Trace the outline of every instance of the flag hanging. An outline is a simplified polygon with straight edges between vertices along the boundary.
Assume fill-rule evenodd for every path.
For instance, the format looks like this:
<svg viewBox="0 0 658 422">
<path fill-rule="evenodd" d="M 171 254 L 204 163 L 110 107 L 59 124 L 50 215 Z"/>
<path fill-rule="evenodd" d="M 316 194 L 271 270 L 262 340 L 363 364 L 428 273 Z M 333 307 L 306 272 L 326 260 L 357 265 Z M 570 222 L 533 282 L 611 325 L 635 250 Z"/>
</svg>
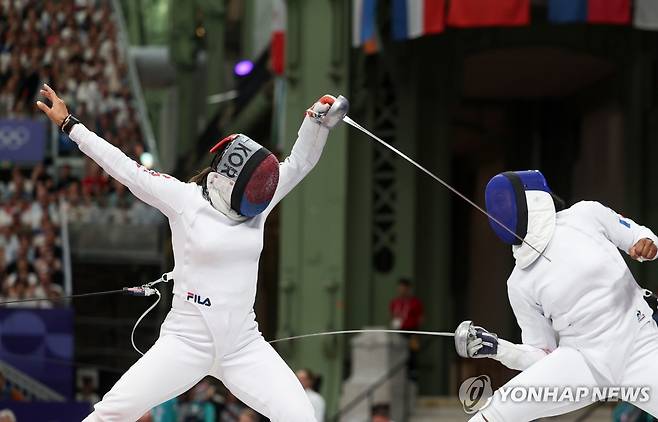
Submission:
<svg viewBox="0 0 658 422">
<path fill-rule="evenodd" d="M 634 26 L 639 29 L 650 30 L 658 30 L 658 0 L 635 0 L 634 19 Z"/>
<path fill-rule="evenodd" d="M 287 17 L 287 10 L 285 0 L 273 0 L 272 19 L 272 34 L 270 55 L 272 71 L 278 75 L 283 75 L 285 68 L 285 36 Z"/>
<path fill-rule="evenodd" d="M 587 0 L 549 0 L 548 7 L 548 21 L 555 23 L 568 23 L 585 22 L 587 19 Z"/>
<path fill-rule="evenodd" d="M 623 25 L 630 24 L 631 20 L 631 0 L 588 0 L 588 14 L 587 23 L 604 24 L 616 24 Z"/>
<path fill-rule="evenodd" d="M 393 39 L 398 40 L 402 40 L 419 37 L 425 35 L 439 33 L 445 29 L 445 0 L 392 0 L 391 4 Z"/>
<path fill-rule="evenodd" d="M 530 21 L 530 0 L 451 0 L 448 13 L 448 25 L 458 27 L 508 26 L 515 26 L 528 25 Z"/>
<path fill-rule="evenodd" d="M 356 47 L 362 46 L 366 54 L 376 53 L 379 49 L 379 44 L 377 34 L 376 24 L 377 0 L 353 0 L 352 33 L 353 40 L 352 45 Z"/>
</svg>

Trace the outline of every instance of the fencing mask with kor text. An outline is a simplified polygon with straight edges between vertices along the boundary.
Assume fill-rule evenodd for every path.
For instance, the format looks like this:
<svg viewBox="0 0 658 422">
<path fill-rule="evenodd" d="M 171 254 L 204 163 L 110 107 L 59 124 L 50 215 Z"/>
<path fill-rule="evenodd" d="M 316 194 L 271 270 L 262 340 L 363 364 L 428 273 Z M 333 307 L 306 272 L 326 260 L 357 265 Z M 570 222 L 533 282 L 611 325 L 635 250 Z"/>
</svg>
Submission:
<svg viewBox="0 0 658 422">
<path fill-rule="evenodd" d="M 215 154 L 211 164 L 212 172 L 208 174 L 206 182 L 206 192 L 212 205 L 231 219 L 238 220 L 244 220 L 262 213 L 270 203 L 278 186 L 279 174 L 279 162 L 273 153 L 250 138 L 242 134 L 233 134 L 223 139 L 209 151 Z"/>
</svg>

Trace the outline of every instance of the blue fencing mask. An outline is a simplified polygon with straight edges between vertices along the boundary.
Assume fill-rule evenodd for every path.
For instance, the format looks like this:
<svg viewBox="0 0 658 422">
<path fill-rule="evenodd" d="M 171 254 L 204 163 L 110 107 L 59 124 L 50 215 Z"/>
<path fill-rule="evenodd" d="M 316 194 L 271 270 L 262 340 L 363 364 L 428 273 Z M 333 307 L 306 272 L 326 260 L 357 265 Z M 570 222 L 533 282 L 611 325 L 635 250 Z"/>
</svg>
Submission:
<svg viewBox="0 0 658 422">
<path fill-rule="evenodd" d="M 486 186 L 485 195 L 485 200 L 487 212 L 517 235 L 518 238 L 508 231 L 495 221 L 490 218 L 489 223 L 496 235 L 504 242 L 511 245 L 520 245 L 523 243 L 519 238 L 525 239 L 529 230 L 529 215 L 528 192 L 537 191 L 546 194 L 530 194 L 544 199 L 548 193 L 552 202 L 552 193 L 543 174 L 537 170 L 528 171 L 512 171 L 501 173 L 493 177 Z M 553 204 L 553 220 L 555 213 L 555 209 Z M 545 205 L 547 200 L 540 201 Z"/>
</svg>

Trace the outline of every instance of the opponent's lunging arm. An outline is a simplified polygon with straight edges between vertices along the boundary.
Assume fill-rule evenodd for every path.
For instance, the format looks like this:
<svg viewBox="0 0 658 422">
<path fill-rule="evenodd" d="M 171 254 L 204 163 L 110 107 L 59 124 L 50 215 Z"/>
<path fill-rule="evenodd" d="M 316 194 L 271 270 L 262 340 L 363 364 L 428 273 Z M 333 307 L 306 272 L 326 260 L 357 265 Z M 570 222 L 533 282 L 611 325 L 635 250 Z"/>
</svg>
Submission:
<svg viewBox="0 0 658 422">
<path fill-rule="evenodd" d="M 130 189 L 133 194 L 141 200 L 152 206 L 156 207 L 168 217 L 172 218 L 181 213 L 186 202 L 185 197 L 189 191 L 187 185 L 170 176 L 147 169 L 128 157 L 120 150 L 86 128 L 81 122 L 73 126 L 69 133 L 70 138 L 79 145 L 80 150 L 96 162 L 111 176 Z M 43 89 L 39 92 L 52 102 L 52 108 L 40 101 L 37 102 L 38 108 L 46 114 L 53 123 L 60 127 L 69 114 L 68 110 L 65 104 L 48 85 L 44 85 Z"/>
<path fill-rule="evenodd" d="M 456 341 L 457 351 L 462 357 L 475 358 L 491 358 L 500 362 L 508 368 L 522 371 L 543 358 L 557 347 L 557 337 L 548 320 L 543 314 L 539 306 L 518 289 L 511 286 L 508 290 L 509 299 L 518 323 L 522 330 L 522 344 L 515 344 L 500 338 L 481 327 L 471 326 L 466 335 L 460 336 L 456 332 Z"/>
</svg>

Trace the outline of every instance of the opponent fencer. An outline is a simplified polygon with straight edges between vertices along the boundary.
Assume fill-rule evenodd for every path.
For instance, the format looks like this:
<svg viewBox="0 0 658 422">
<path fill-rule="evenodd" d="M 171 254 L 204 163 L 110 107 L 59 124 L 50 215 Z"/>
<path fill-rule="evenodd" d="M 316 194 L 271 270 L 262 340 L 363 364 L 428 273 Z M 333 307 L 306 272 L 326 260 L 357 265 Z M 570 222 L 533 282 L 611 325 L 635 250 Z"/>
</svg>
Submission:
<svg viewBox="0 0 658 422">
<path fill-rule="evenodd" d="M 330 129 L 347 114 L 348 102 L 342 97 L 323 96 L 307 112 L 289 157 L 280 164 L 275 156 L 257 142 L 242 134 L 228 136 L 212 148 L 213 157 L 210 166 L 186 183 L 167 175 L 146 169 L 88 129 L 67 111 L 67 106 L 46 84 L 40 92 L 53 103 L 51 107 L 40 101 L 36 105 L 77 144 L 81 151 L 98 163 L 107 173 L 129 188 L 136 197 L 160 210 L 168 219 L 171 229 L 175 267 L 173 271 L 174 293 L 172 308 L 162 326 L 159 339 L 120 379 L 95 407 L 94 411 L 85 421 L 134 421 L 151 408 L 187 390 L 208 374 L 217 377 L 243 402 L 275 422 L 315 422 L 314 410 L 296 376 L 260 333 L 253 309 L 257 283 L 258 264 L 262 246 L 265 220 L 275 205 L 309 173 L 319 160 Z"/>
<path fill-rule="evenodd" d="M 507 282 L 509 300 L 522 332 L 522 344 L 513 344 L 467 322 L 462 323 L 456 333 L 455 343 L 459 354 L 464 357 L 489 357 L 522 372 L 508 382 L 505 386 L 551 387 L 649 386 L 651 390 L 649 401 L 633 403 L 653 415 L 658 416 L 658 330 L 650 308 L 618 249 L 640 261 L 656 259 L 656 235 L 650 230 L 596 202 L 579 202 L 565 210 L 562 201 L 552 192 L 540 171 L 523 171 L 498 174 L 487 185 L 485 193 L 487 212 L 528 243 L 524 243 L 490 218 L 490 225 L 501 240 L 511 245 L 516 264 Z M 490 404 L 473 417 L 470 421 L 509 422 L 527 421 L 571 412 L 592 403 L 591 397 L 577 401 L 523 401 L 503 400 L 500 390 L 494 394 Z"/>
</svg>

